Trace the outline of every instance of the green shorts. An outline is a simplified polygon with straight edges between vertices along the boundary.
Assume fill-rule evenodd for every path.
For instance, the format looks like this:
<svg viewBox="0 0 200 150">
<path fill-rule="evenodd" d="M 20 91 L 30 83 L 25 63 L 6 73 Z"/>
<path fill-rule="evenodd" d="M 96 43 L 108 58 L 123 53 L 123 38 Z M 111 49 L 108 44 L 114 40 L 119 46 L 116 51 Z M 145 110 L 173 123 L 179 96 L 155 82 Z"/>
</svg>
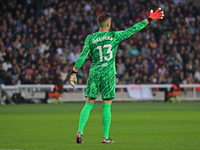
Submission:
<svg viewBox="0 0 200 150">
<path fill-rule="evenodd" d="M 101 92 L 102 98 L 103 99 L 111 99 L 115 98 L 115 84 L 116 86 L 115 79 L 115 74 L 99 74 L 97 75 L 89 75 L 89 77 L 87 81 L 87 85 L 85 95 L 85 97 L 88 97 L 97 98 L 97 97 L 99 93 L 100 92 Z"/>
</svg>

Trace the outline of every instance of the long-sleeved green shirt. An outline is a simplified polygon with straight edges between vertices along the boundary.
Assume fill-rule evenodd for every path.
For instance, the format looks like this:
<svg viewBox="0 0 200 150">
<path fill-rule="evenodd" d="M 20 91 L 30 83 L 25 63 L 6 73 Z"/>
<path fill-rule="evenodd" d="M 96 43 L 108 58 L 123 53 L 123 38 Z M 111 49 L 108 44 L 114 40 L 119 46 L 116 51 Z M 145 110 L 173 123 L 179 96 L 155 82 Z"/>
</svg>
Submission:
<svg viewBox="0 0 200 150">
<path fill-rule="evenodd" d="M 148 23 L 144 20 L 127 29 L 123 31 L 107 32 L 109 31 L 98 32 L 88 35 L 85 41 L 84 47 L 81 54 L 78 59 L 74 67 L 80 69 L 90 51 L 92 58 L 92 65 L 90 69 L 90 74 L 94 74 L 98 73 L 103 74 L 103 73 L 108 74 L 116 74 L 115 63 L 115 58 L 118 46 L 119 43 L 123 40 L 127 38 L 144 28 Z"/>
</svg>

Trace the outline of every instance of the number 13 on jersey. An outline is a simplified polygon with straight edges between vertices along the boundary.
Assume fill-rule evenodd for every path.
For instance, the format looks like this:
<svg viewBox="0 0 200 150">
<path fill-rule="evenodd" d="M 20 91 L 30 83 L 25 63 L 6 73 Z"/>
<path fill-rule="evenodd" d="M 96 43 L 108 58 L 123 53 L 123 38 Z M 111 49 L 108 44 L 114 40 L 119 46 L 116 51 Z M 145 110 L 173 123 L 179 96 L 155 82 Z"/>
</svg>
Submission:
<svg viewBox="0 0 200 150">
<path fill-rule="evenodd" d="M 109 61 L 113 56 L 113 52 L 111 51 L 112 45 L 110 44 L 106 44 L 102 46 L 98 46 L 97 47 L 98 51 L 99 49 L 100 61 L 101 62 L 103 62 L 103 59 L 106 61 Z M 103 57 L 102 47 L 104 48 L 108 48 L 106 54 L 109 54 L 109 57 L 105 56 Z"/>
</svg>

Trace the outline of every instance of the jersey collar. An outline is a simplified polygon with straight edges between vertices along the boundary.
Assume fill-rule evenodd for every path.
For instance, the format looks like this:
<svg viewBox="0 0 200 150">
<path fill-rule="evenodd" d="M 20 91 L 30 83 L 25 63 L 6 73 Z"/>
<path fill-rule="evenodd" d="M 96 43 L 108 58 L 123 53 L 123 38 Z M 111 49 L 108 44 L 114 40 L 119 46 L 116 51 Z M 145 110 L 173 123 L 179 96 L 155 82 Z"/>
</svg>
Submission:
<svg viewBox="0 0 200 150">
<path fill-rule="evenodd" d="M 101 32 L 99 31 L 100 34 L 104 34 L 108 32 L 109 31 L 103 31 Z"/>
<path fill-rule="evenodd" d="M 104 31 L 100 32 L 99 30 L 99 33 L 104 33 L 109 31 Z"/>
</svg>

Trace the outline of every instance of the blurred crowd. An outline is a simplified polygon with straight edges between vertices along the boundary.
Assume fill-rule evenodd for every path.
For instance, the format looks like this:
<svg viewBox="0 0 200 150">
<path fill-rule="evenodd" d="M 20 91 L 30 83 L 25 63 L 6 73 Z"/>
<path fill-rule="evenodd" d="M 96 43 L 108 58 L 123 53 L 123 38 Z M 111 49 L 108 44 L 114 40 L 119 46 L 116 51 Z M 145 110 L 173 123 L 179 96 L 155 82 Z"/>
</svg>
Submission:
<svg viewBox="0 0 200 150">
<path fill-rule="evenodd" d="M 112 22 L 111 31 L 124 30 L 149 16 L 149 12 L 151 9 L 155 10 L 160 7 L 165 13 L 164 19 L 153 22 L 142 30 L 119 44 L 116 60 L 116 67 L 117 73 L 116 84 L 150 84 L 171 83 L 173 77 L 175 74 L 179 82 L 185 84 L 196 83 L 200 83 L 200 8 L 193 2 L 186 4 L 184 0 L 117 0 L 104 0 L 100 1 L 96 0 L 9 0 L 0 2 L 1 7 L 0 12 L 0 84 L 12 85 L 19 84 L 49 84 L 54 83 L 57 79 L 61 79 L 64 84 L 69 84 L 67 78 L 82 50 L 86 36 L 98 30 L 96 19 L 99 14 L 106 13 L 110 14 L 112 18 Z M 91 66 L 91 57 L 89 54 L 83 66 L 78 73 L 78 84 L 86 84 L 90 66 Z"/>
</svg>

